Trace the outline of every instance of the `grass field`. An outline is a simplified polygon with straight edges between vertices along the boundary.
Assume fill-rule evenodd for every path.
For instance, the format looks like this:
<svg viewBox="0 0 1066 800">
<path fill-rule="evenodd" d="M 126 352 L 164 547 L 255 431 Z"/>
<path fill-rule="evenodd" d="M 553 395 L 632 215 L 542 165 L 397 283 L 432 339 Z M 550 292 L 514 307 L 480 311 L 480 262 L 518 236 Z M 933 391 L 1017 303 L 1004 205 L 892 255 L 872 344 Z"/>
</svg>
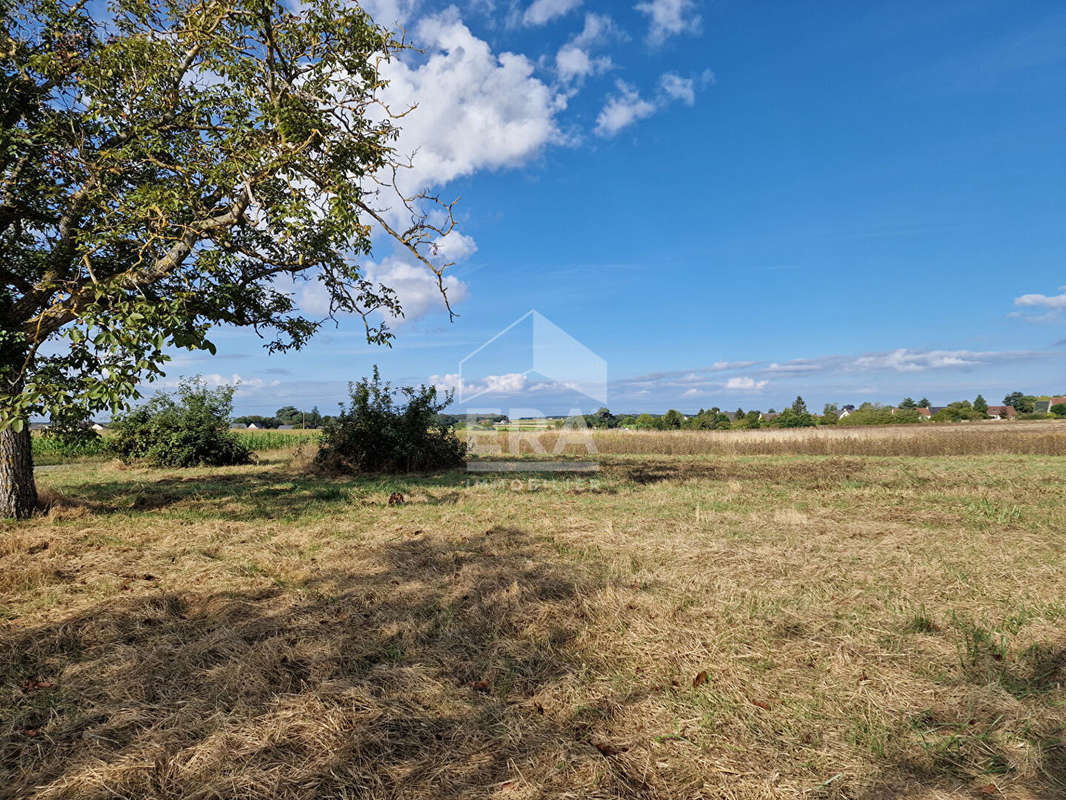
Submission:
<svg viewBox="0 0 1066 800">
<path fill-rule="evenodd" d="M 63 466 L 38 477 L 55 504 L 49 514 L 25 523 L 0 523 L 0 797 L 71 798 L 939 798 L 1008 797 L 1047 800 L 1066 796 L 1066 464 L 1058 428 L 1045 428 L 1010 448 L 1004 438 L 973 455 L 938 455 L 947 443 L 911 445 L 927 456 L 649 453 L 651 440 L 613 433 L 596 477 L 476 481 L 461 473 L 396 478 L 322 479 L 306 472 L 306 454 L 270 453 L 253 467 L 151 472 L 103 464 Z M 1020 426 L 962 426 L 992 437 L 1030 435 Z M 682 436 L 657 441 L 681 449 Z"/>
</svg>

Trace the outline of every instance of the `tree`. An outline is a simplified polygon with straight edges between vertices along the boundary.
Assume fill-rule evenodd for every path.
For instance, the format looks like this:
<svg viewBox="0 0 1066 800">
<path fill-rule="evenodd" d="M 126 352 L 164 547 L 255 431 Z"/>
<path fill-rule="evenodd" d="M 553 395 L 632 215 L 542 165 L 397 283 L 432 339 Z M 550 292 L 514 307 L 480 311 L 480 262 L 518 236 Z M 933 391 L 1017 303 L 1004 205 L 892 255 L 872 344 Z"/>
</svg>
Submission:
<svg viewBox="0 0 1066 800">
<path fill-rule="evenodd" d="M 930 408 L 932 403 L 926 398 L 924 397 L 918 402 L 917 407 L 920 408 Z"/>
<path fill-rule="evenodd" d="M 905 397 L 899 405 L 899 408 L 904 409 L 913 409 L 919 407 L 911 397 Z M 929 401 L 924 401 L 927 403 Z"/>
<path fill-rule="evenodd" d="M 648 413 L 642 413 L 635 419 L 635 426 L 640 429 L 645 429 L 649 430 L 659 427 L 657 418 Z"/>
<path fill-rule="evenodd" d="M 1035 408 L 1036 398 L 1016 391 L 1006 396 L 1003 401 L 1004 405 L 1013 406 L 1018 413 L 1032 413 Z"/>
<path fill-rule="evenodd" d="M 605 407 L 601 407 L 595 413 L 586 417 L 586 424 L 590 427 L 600 428 L 604 429 L 609 428 L 614 428 L 618 426 L 618 419 Z"/>
<path fill-rule="evenodd" d="M 988 404 L 981 394 L 978 394 L 974 401 L 972 406 L 974 411 L 978 412 L 983 416 L 988 416 Z"/>
<path fill-rule="evenodd" d="M 275 413 L 275 417 L 279 420 L 279 424 L 295 426 L 301 424 L 304 414 L 292 405 L 279 408 Z"/>
<path fill-rule="evenodd" d="M 663 428 L 668 429 L 680 429 L 684 418 L 680 412 L 674 409 L 670 409 L 662 418 L 661 420 Z"/>
<path fill-rule="evenodd" d="M 1066 403 L 1058 403 L 1050 407 L 1049 412 L 1053 417 L 1062 418 L 1066 417 Z"/>
<path fill-rule="evenodd" d="M 808 413 L 805 402 L 801 396 L 798 395 L 791 407 L 794 414 L 800 415 Z"/>
<path fill-rule="evenodd" d="M 387 344 L 392 334 L 373 312 L 402 313 L 393 290 L 368 280 L 357 260 L 370 255 L 374 235 L 391 236 L 401 250 L 433 272 L 447 307 L 448 300 L 435 244 L 455 227 L 450 208 L 430 197 L 403 197 L 396 188 L 396 172 L 408 164 L 393 150 L 398 115 L 382 106 L 380 64 L 403 46 L 356 5 L 338 0 L 307 0 L 295 8 L 280 0 L 176 0 L 170 3 L 112 0 L 106 14 L 74 0 L 4 0 L 0 7 L 4 35 L 0 43 L 0 387 L 0 516 L 26 517 L 36 502 L 27 418 L 75 407 L 91 412 L 125 407 L 140 380 L 161 375 L 167 347 L 215 350 L 207 335 L 212 324 L 251 326 L 266 332 L 270 350 L 297 348 L 337 312 L 359 314 L 370 342 Z M 318 280 L 330 302 L 327 319 L 308 318 L 296 306 L 285 284 L 298 279 Z M 396 208 L 412 219 L 396 225 Z"/>
<path fill-rule="evenodd" d="M 826 403 L 823 409 L 823 422 L 831 424 L 835 423 L 839 420 L 840 410 L 836 403 Z"/>
</svg>

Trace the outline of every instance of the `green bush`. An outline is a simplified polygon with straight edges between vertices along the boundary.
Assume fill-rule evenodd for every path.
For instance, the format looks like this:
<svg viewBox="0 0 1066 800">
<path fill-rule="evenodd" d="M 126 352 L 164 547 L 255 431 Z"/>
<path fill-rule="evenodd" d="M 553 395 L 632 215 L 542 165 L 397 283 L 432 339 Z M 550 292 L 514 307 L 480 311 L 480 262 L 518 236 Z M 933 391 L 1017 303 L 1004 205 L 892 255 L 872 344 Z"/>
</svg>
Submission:
<svg viewBox="0 0 1066 800">
<path fill-rule="evenodd" d="M 869 406 L 865 405 L 839 420 L 837 424 L 844 426 L 877 425 L 912 424 L 920 422 L 921 418 L 916 408 L 895 408 Z"/>
<path fill-rule="evenodd" d="M 240 443 L 229 427 L 234 387 L 225 385 L 211 391 L 200 378 L 180 382 L 176 395 L 160 394 L 147 403 L 113 420 L 112 427 L 116 435 L 110 440 L 110 448 L 124 461 L 141 460 L 156 466 L 180 467 L 233 465 L 248 463 L 251 459 L 251 451 Z"/>
<path fill-rule="evenodd" d="M 1050 407 L 1049 411 L 1052 416 L 1059 418 L 1066 418 L 1066 404 L 1060 403 Z"/>
<path fill-rule="evenodd" d="M 408 472 L 462 466 L 466 453 L 466 444 L 457 439 L 452 426 L 439 426 L 439 413 L 451 403 L 452 395 L 438 401 L 436 387 L 403 387 L 398 391 L 407 402 L 397 403 L 393 396 L 397 393 L 390 384 L 382 382 L 376 365 L 372 377 L 349 385 L 350 406 L 324 424 L 320 449 L 315 462 L 327 470 L 350 472 Z"/>
</svg>

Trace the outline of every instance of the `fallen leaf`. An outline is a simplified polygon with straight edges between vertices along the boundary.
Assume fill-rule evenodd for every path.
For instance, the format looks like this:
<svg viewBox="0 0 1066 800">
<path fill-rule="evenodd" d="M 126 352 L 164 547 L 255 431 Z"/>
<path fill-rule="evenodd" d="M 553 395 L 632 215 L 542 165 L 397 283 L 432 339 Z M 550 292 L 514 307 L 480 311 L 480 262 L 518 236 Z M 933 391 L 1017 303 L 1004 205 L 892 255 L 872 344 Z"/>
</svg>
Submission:
<svg viewBox="0 0 1066 800">
<path fill-rule="evenodd" d="M 485 680 L 480 680 L 472 683 L 471 685 L 476 691 L 483 692 L 488 692 L 490 687 L 489 681 Z"/>
<path fill-rule="evenodd" d="M 982 794 L 991 796 L 992 795 L 999 795 L 999 790 L 994 784 L 990 783 L 983 786 L 979 787 L 977 791 Z"/>
<path fill-rule="evenodd" d="M 148 581 L 153 581 L 157 579 L 154 575 L 147 573 L 146 572 L 143 576 L 143 580 Z"/>
<path fill-rule="evenodd" d="M 771 710 L 771 706 L 768 702 L 752 699 L 749 701 L 754 705 L 762 709 L 767 711 Z"/>
<path fill-rule="evenodd" d="M 708 675 L 706 670 L 702 670 L 697 674 L 693 680 L 693 687 L 697 688 L 707 683 L 708 681 Z"/>
<path fill-rule="evenodd" d="M 590 742 L 600 753 L 606 757 L 614 756 L 624 752 L 626 748 L 618 748 L 607 743 L 595 742 Z"/>
<path fill-rule="evenodd" d="M 858 680 L 859 685 L 870 680 L 865 671 L 864 670 L 860 676 Z"/>
<path fill-rule="evenodd" d="M 54 688 L 55 684 L 53 682 L 34 679 L 27 679 L 23 683 L 21 688 L 25 691 L 29 691 Z"/>
</svg>

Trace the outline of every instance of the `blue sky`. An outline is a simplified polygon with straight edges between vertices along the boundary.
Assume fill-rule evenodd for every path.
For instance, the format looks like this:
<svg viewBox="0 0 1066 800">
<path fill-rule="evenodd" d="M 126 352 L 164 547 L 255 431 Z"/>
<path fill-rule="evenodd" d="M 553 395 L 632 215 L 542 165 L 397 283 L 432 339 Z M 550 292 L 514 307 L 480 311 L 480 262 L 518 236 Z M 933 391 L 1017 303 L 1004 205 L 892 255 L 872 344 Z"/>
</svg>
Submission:
<svg viewBox="0 0 1066 800">
<path fill-rule="evenodd" d="M 359 320 L 341 320 L 299 353 L 269 356 L 248 331 L 218 331 L 219 355 L 176 353 L 167 377 L 203 373 L 214 381 L 240 379 L 237 412 L 266 414 L 286 403 L 331 412 L 347 384 L 377 365 L 393 380 L 457 386 L 460 361 L 499 331 L 534 308 L 607 362 L 608 404 L 615 411 L 784 406 L 801 393 L 811 406 L 927 396 L 936 405 L 982 393 L 992 401 L 1015 389 L 1036 394 L 1066 392 L 1066 7 L 1056 2 L 832 3 L 553 0 L 444 3 L 382 0 L 365 4 L 382 23 L 401 23 L 424 52 L 396 65 L 391 100 L 419 102 L 400 143 L 416 153 L 410 185 L 460 197 L 451 286 L 459 318 L 450 324 L 422 274 L 384 243 L 366 268 L 375 278 L 397 284 L 408 312 L 391 350 L 366 345 Z M 498 390 L 478 398 L 479 407 L 536 408 L 546 413 L 566 413 L 578 400 L 543 376 L 525 373 L 520 360 L 462 379 Z M 303 292 L 299 300 L 314 310 L 314 292 Z"/>
</svg>

